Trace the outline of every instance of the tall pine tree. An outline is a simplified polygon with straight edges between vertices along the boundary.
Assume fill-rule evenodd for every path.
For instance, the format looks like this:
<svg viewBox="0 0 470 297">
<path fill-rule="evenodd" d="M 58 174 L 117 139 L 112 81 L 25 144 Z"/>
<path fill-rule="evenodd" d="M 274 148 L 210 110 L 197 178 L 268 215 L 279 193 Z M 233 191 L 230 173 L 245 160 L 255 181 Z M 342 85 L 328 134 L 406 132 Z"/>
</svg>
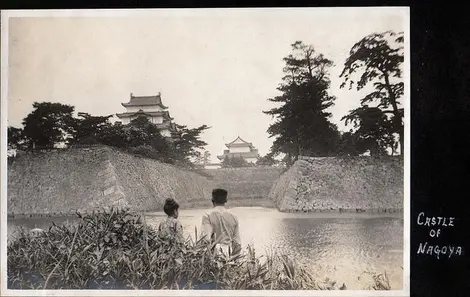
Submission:
<svg viewBox="0 0 470 297">
<path fill-rule="evenodd" d="M 267 100 L 281 105 L 263 112 L 277 119 L 267 130 L 271 137 L 276 137 L 271 148 L 271 154 L 285 153 L 287 164 L 294 162 L 302 154 L 313 156 L 329 156 L 335 154 L 339 138 L 339 133 L 336 126 L 329 121 L 331 113 L 325 111 L 334 104 L 335 97 L 328 95 L 330 83 L 328 76 L 328 68 L 333 66 L 333 62 L 321 54 L 317 54 L 312 45 L 305 45 L 301 40 L 292 44 L 292 53 L 283 59 L 285 63 L 284 71 L 285 75 L 278 89 L 282 94 Z"/>
<path fill-rule="evenodd" d="M 368 149 L 371 153 L 383 151 L 390 147 L 394 153 L 396 145 L 393 139 L 394 135 L 398 135 L 398 139 L 401 155 L 404 150 L 404 110 L 402 101 L 404 93 L 403 69 L 404 55 L 404 39 L 403 32 L 386 31 L 382 33 L 373 33 L 363 38 L 352 47 L 349 56 L 344 64 L 344 68 L 340 76 L 344 81 L 341 87 L 346 87 L 349 83 L 349 90 L 355 85 L 358 91 L 366 87 L 374 87 L 371 92 L 361 99 L 361 107 L 351 111 L 343 118 L 346 122 L 353 121 L 356 128 L 360 127 L 355 134 L 360 139 L 366 140 L 371 145 Z M 371 120 L 375 120 L 375 124 L 371 125 Z M 377 115 L 378 111 L 382 115 Z"/>
</svg>

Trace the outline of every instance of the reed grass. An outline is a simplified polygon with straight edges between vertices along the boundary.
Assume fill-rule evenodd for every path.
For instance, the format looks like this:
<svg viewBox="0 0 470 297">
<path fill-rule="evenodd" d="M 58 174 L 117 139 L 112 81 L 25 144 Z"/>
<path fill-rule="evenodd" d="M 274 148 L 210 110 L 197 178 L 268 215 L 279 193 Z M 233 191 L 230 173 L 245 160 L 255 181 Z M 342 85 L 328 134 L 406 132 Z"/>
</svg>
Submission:
<svg viewBox="0 0 470 297">
<path fill-rule="evenodd" d="M 189 237 L 184 243 L 173 238 L 163 238 L 154 229 L 147 227 L 143 216 L 132 213 L 127 210 L 110 209 L 112 210 L 84 215 L 77 213 L 80 219 L 78 224 L 58 226 L 54 224 L 47 230 L 39 234 L 30 234 L 27 230 L 23 230 L 19 237 L 8 245 L 7 251 L 8 287 L 12 289 L 167 289 L 272 290 L 327 290 L 346 289 L 345 283 L 340 286 L 333 281 L 317 281 L 306 268 L 296 264 L 288 256 L 272 254 L 262 260 L 249 245 L 241 255 L 227 255 L 214 253 L 214 244 L 207 243 L 204 238 L 199 238 L 196 229 L 194 238 Z M 376 290 L 390 289 L 386 275 L 377 277 Z"/>
</svg>

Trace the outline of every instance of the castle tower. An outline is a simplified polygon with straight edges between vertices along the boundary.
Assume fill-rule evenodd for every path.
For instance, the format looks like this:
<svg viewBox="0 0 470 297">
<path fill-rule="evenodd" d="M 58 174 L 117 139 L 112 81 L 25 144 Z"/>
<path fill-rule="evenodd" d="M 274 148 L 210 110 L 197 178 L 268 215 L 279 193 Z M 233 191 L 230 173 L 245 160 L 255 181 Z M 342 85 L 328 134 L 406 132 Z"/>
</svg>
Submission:
<svg viewBox="0 0 470 297">
<path fill-rule="evenodd" d="M 223 161 L 227 155 L 229 158 L 238 157 L 242 157 L 246 162 L 251 163 L 255 163 L 259 157 L 258 150 L 254 148 L 254 146 L 250 143 L 245 141 L 238 136 L 235 140 L 227 144 L 225 144 L 228 150 L 224 150 L 223 155 L 217 156 L 218 159 Z"/>
<path fill-rule="evenodd" d="M 119 113 L 115 115 L 121 120 L 123 125 L 127 125 L 133 120 L 142 115 L 147 117 L 149 121 L 157 126 L 163 136 L 167 137 L 171 137 L 177 132 L 175 124 L 171 122 L 173 119 L 167 110 L 167 106 L 163 105 L 160 92 L 159 94 L 154 96 L 134 96 L 131 92 L 130 99 L 127 103 L 121 103 L 126 109 L 126 113 Z"/>
</svg>

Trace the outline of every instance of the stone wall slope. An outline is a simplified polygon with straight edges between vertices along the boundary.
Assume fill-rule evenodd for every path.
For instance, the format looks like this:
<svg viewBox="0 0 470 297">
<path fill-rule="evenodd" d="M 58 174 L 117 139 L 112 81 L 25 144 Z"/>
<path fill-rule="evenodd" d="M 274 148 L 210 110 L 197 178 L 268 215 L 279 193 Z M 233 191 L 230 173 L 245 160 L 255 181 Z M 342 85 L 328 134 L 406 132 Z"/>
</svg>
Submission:
<svg viewBox="0 0 470 297">
<path fill-rule="evenodd" d="M 229 192 L 230 199 L 236 200 L 241 199 L 252 199 L 254 200 L 267 198 L 271 189 L 282 173 L 285 168 L 277 167 L 267 167 L 254 167 L 232 168 L 224 168 L 204 170 L 207 174 L 211 175 L 214 186 L 227 189 Z"/>
<path fill-rule="evenodd" d="M 389 157 L 380 159 L 368 157 L 357 157 L 353 158 L 303 158 L 299 160 L 286 172 L 280 178 L 270 191 L 269 196 L 274 202 L 280 211 L 324 211 L 328 210 L 365 211 L 402 210 L 404 199 L 404 182 L 403 159 L 399 157 Z"/>
<path fill-rule="evenodd" d="M 161 210 L 163 202 L 166 198 L 174 198 L 183 204 L 187 202 L 210 200 L 210 192 L 212 188 L 212 182 L 202 175 L 153 160 L 134 156 L 109 147 L 95 147 L 84 149 L 51 150 L 44 152 L 29 152 L 18 155 L 8 166 L 8 183 L 7 208 L 9 214 L 65 214 L 77 211 L 87 211 L 111 206 L 126 207 L 140 211 L 148 211 Z"/>
</svg>

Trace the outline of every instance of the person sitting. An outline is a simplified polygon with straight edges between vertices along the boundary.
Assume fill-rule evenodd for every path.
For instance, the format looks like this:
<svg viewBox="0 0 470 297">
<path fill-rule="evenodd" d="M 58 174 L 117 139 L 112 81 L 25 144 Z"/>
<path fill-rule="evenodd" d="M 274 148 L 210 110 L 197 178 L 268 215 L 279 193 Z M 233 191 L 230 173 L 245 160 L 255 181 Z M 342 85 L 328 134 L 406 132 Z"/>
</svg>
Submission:
<svg viewBox="0 0 470 297">
<path fill-rule="evenodd" d="M 202 219 L 202 236 L 205 236 L 209 240 L 216 243 L 216 250 L 221 251 L 226 255 L 235 255 L 241 253 L 241 243 L 239 231 L 239 225 L 237 217 L 227 210 L 225 207 L 227 200 L 228 192 L 224 189 L 214 189 L 212 192 L 212 199 L 213 207 L 212 211 L 204 215 Z"/>
<path fill-rule="evenodd" d="M 167 198 L 164 204 L 164 211 L 167 216 L 167 218 L 161 222 L 158 229 L 161 236 L 166 237 L 175 238 L 179 240 L 183 240 L 183 229 L 181 224 L 178 219 L 179 211 L 178 213 L 179 208 L 179 204 L 172 198 Z"/>
</svg>

